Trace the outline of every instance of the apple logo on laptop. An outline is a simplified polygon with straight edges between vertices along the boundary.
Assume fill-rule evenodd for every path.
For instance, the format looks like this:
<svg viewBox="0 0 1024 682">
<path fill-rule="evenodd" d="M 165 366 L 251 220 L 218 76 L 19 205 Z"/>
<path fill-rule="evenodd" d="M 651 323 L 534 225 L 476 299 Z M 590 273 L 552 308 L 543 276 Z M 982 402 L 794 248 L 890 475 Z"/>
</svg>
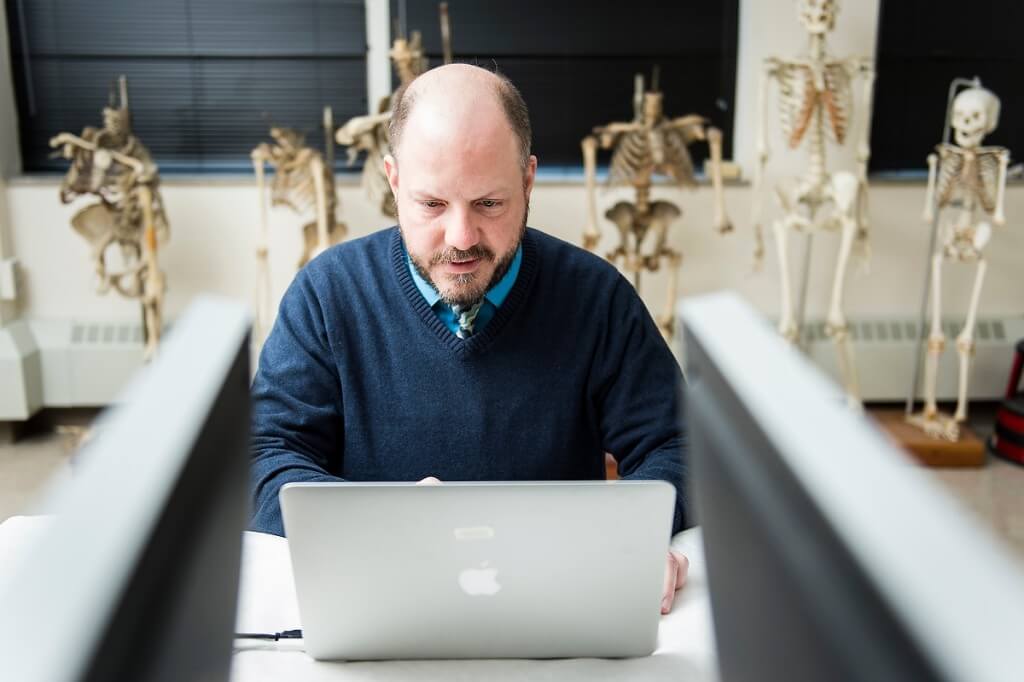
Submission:
<svg viewBox="0 0 1024 682">
<path fill-rule="evenodd" d="M 489 566 L 489 561 L 483 561 L 478 568 L 470 568 L 459 572 L 458 581 L 460 587 L 468 596 L 492 596 L 501 590 L 501 586 L 497 580 L 497 569 Z"/>
</svg>

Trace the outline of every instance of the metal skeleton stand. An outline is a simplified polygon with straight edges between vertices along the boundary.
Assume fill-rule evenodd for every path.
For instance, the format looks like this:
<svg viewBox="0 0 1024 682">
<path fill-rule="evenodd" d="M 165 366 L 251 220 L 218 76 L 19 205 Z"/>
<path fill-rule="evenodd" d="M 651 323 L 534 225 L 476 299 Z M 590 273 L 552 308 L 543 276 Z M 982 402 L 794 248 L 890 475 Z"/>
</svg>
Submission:
<svg viewBox="0 0 1024 682">
<path fill-rule="evenodd" d="M 926 265 L 924 269 L 924 282 L 917 328 L 917 340 L 913 360 L 912 379 L 909 388 L 905 411 L 907 418 L 912 415 L 920 380 L 922 357 L 924 346 L 927 309 L 931 291 L 932 260 L 936 245 L 940 216 L 937 208 L 938 194 L 933 199 L 933 216 L 928 250 L 926 254 Z M 959 88 L 982 87 L 980 78 L 976 76 L 972 79 L 956 78 L 951 81 L 948 92 L 946 113 L 942 138 L 944 144 L 950 142 L 952 106 Z"/>
</svg>

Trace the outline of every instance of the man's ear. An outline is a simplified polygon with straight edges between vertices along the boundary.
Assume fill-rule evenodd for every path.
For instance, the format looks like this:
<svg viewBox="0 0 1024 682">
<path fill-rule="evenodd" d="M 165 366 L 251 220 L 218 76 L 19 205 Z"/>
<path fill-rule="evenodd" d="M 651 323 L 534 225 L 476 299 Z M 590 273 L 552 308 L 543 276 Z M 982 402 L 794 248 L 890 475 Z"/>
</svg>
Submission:
<svg viewBox="0 0 1024 682">
<path fill-rule="evenodd" d="M 383 162 L 385 173 L 393 194 L 397 197 L 398 191 L 398 169 L 397 162 L 392 154 L 388 154 L 383 157 Z"/>
<path fill-rule="evenodd" d="M 538 162 L 536 155 L 531 155 L 528 160 L 524 178 L 524 187 L 527 201 L 528 201 L 534 184 Z"/>
</svg>

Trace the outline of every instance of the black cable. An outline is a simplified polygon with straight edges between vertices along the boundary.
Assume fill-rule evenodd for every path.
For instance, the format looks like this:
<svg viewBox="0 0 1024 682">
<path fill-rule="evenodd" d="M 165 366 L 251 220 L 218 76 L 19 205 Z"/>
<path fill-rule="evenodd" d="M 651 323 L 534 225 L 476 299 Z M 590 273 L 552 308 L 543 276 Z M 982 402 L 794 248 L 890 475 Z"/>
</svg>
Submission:
<svg viewBox="0 0 1024 682">
<path fill-rule="evenodd" d="M 234 635 L 235 639 L 248 639 L 269 640 L 278 641 L 282 639 L 298 639 L 303 637 L 302 631 L 298 629 L 274 633 L 237 633 Z"/>
</svg>

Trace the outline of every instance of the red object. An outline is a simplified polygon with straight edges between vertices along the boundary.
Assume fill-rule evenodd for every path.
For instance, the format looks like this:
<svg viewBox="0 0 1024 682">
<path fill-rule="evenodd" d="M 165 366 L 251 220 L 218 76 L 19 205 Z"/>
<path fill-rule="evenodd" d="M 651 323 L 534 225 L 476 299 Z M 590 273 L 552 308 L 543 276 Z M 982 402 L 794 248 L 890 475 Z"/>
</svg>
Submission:
<svg viewBox="0 0 1024 682">
<path fill-rule="evenodd" d="M 996 414 L 995 432 L 988 442 L 987 449 L 995 455 L 1019 464 L 1024 464 L 1024 393 L 1018 392 L 1021 376 L 1024 371 L 1024 339 L 1017 343 L 1014 361 L 1006 391 L 1005 399 Z"/>
</svg>

